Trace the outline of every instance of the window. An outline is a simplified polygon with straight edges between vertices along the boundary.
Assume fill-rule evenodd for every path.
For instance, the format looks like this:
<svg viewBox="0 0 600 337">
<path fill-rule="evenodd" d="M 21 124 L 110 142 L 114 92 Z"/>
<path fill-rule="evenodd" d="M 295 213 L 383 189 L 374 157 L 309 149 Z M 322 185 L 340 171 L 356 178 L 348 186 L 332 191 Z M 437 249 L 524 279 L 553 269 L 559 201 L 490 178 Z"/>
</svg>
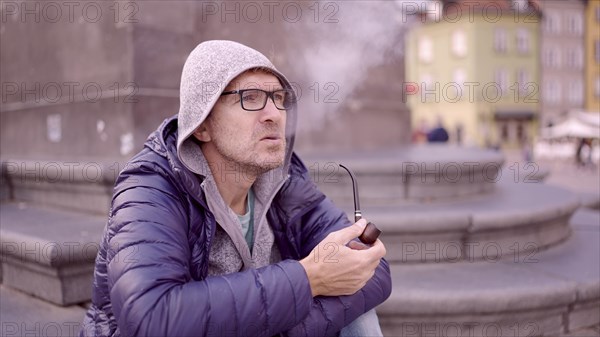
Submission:
<svg viewBox="0 0 600 337">
<path fill-rule="evenodd" d="M 583 33 L 583 20 L 582 13 L 577 13 L 573 12 L 568 14 L 567 15 L 567 32 L 571 34 L 580 35 Z"/>
<path fill-rule="evenodd" d="M 518 140 L 523 140 L 525 139 L 525 135 L 524 128 L 523 124 L 519 122 L 516 126 L 516 135 Z"/>
<path fill-rule="evenodd" d="M 506 53 L 507 49 L 507 34 L 505 29 L 500 27 L 496 27 L 494 33 L 494 48 L 496 52 L 501 53 Z"/>
<path fill-rule="evenodd" d="M 574 67 L 575 59 L 573 50 L 568 49 L 565 51 L 566 55 L 566 59 L 565 57 L 566 62 L 565 63 L 568 68 L 572 68 Z"/>
<path fill-rule="evenodd" d="M 462 57 L 466 56 L 467 54 L 467 41 L 465 33 L 463 30 L 457 30 L 452 33 L 452 50 L 455 56 Z"/>
<path fill-rule="evenodd" d="M 542 63 L 544 67 L 552 67 L 553 65 L 554 54 L 553 53 L 553 49 L 548 47 L 545 47 L 542 52 Z"/>
<path fill-rule="evenodd" d="M 495 81 L 497 85 L 498 85 L 501 91 L 501 96 L 507 95 L 506 94 L 508 90 L 508 73 L 506 69 L 502 68 L 497 68 L 495 74 Z"/>
<path fill-rule="evenodd" d="M 561 50 L 563 49 L 558 47 L 553 49 L 554 60 L 553 61 L 553 67 L 556 68 L 561 68 L 563 64 L 563 60 Z"/>
<path fill-rule="evenodd" d="M 595 97 L 600 97 L 600 76 L 598 76 L 595 78 L 594 93 Z"/>
<path fill-rule="evenodd" d="M 574 51 L 575 64 L 575 68 L 579 69 L 583 69 L 584 57 L 583 47 L 577 47 Z"/>
<path fill-rule="evenodd" d="M 550 64 L 550 52 L 549 48 L 543 48 L 541 52 L 542 64 L 543 67 L 548 67 Z"/>
<path fill-rule="evenodd" d="M 512 6 L 515 11 L 520 12 L 526 11 L 528 8 L 528 1 L 526 0 L 513 0 L 512 2 Z"/>
<path fill-rule="evenodd" d="M 576 80 L 574 80 L 569 83 L 569 88 L 568 95 L 569 103 L 573 104 L 577 104 L 579 105 L 583 103 L 583 86 L 582 81 Z"/>
<path fill-rule="evenodd" d="M 544 25 L 543 27 L 545 32 L 552 33 L 560 33 L 560 23 L 561 25 L 560 15 L 556 13 L 551 12 L 547 12 L 543 19 Z"/>
<path fill-rule="evenodd" d="M 582 49 L 578 47 L 579 48 L 571 49 L 567 49 L 566 52 L 566 64 L 569 68 L 582 69 L 583 65 L 583 53 Z"/>
<path fill-rule="evenodd" d="M 424 63 L 429 63 L 433 61 L 433 44 L 430 38 L 426 37 L 422 37 L 419 41 L 418 51 L 419 57 L 420 60 Z"/>
<path fill-rule="evenodd" d="M 520 95 L 525 95 L 527 94 L 528 84 L 530 82 L 530 78 L 529 73 L 526 69 L 519 69 L 517 72 L 517 81 Z"/>
<path fill-rule="evenodd" d="M 552 79 L 550 80 L 545 82 L 543 90 L 544 88 L 543 94 L 544 102 L 549 103 L 557 103 L 561 101 L 561 90 L 560 81 L 559 83 L 556 79 Z"/>
<path fill-rule="evenodd" d="M 543 23 L 542 21 L 544 33 L 545 32 L 551 32 L 554 24 L 553 17 L 549 14 L 551 13 L 547 13 L 543 18 Z"/>
<path fill-rule="evenodd" d="M 560 49 L 555 47 L 547 47 L 543 49 L 542 58 L 543 66 L 555 68 L 560 68 L 561 66 L 561 60 Z"/>
<path fill-rule="evenodd" d="M 509 137 L 509 128 L 508 123 L 504 122 L 501 125 L 501 140 L 504 142 L 508 141 Z"/>
<path fill-rule="evenodd" d="M 522 54 L 524 53 L 528 53 L 530 49 L 530 39 L 529 37 L 530 35 L 528 30 L 523 28 L 519 28 L 517 31 L 517 48 L 518 52 Z"/>
</svg>

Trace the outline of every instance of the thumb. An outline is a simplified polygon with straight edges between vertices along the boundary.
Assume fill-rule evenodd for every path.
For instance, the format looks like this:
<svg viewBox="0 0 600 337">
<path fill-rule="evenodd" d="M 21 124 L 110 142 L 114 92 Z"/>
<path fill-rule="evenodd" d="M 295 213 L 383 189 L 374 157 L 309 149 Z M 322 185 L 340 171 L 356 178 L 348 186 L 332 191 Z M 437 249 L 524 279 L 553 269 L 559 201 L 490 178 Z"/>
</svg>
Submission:
<svg viewBox="0 0 600 337">
<path fill-rule="evenodd" d="M 352 225 L 340 230 L 335 232 L 335 241 L 340 244 L 345 245 L 350 241 L 360 236 L 363 232 L 366 226 L 367 222 L 365 219 L 361 219 Z"/>
</svg>

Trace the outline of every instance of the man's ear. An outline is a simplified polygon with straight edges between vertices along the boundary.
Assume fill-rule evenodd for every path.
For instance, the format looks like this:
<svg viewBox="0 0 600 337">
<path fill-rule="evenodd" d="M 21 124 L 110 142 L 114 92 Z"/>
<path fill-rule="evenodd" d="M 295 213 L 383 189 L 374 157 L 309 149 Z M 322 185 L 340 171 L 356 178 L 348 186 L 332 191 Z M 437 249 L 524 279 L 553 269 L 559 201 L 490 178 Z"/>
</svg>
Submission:
<svg viewBox="0 0 600 337">
<path fill-rule="evenodd" d="M 205 123 L 203 123 L 194 131 L 193 136 L 198 140 L 202 142 L 209 142 L 211 139 L 210 133 L 209 133 Z"/>
</svg>

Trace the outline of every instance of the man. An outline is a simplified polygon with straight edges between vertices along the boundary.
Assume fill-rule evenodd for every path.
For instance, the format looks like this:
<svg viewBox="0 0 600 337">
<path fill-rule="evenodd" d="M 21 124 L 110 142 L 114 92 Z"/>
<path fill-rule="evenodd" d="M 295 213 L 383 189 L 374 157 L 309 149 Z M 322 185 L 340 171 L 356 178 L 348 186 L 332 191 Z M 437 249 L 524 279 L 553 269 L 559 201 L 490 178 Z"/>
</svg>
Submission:
<svg viewBox="0 0 600 337">
<path fill-rule="evenodd" d="M 199 44 L 188 58 L 183 69 L 179 115 L 166 120 L 148 139 L 143 150 L 133 158 L 117 179 L 108 222 L 96 263 L 92 305 L 86 315 L 81 335 L 130 336 L 268 336 L 277 335 L 296 336 L 365 335 L 381 334 L 373 308 L 385 300 L 392 290 L 389 269 L 383 257 L 386 251 L 380 240 L 368 248 L 355 240 L 365 227 L 364 219 L 351 226 L 344 212 L 335 207 L 314 185 L 304 165 L 292 151 L 296 116 L 296 97 L 288 80 L 259 52 L 237 43 L 228 41 L 209 41 Z"/>
<path fill-rule="evenodd" d="M 445 128 L 444 128 L 442 119 L 438 117 L 438 119 L 436 127 L 431 130 L 427 135 L 427 138 L 428 142 L 433 143 L 443 143 L 448 141 L 449 137 L 448 133 Z"/>
</svg>

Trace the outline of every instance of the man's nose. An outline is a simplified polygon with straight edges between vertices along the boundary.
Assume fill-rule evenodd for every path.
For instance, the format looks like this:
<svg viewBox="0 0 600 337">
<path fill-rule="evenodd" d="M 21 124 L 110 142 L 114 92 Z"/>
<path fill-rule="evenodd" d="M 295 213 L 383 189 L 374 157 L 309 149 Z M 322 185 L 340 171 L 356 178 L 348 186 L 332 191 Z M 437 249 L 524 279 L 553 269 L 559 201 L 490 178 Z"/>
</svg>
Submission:
<svg viewBox="0 0 600 337">
<path fill-rule="evenodd" d="M 274 121 L 278 121 L 282 118 L 282 113 L 284 113 L 284 110 L 279 110 L 275 105 L 272 99 L 267 97 L 267 101 L 265 106 L 260 112 L 260 118 L 261 122 Z"/>
</svg>

